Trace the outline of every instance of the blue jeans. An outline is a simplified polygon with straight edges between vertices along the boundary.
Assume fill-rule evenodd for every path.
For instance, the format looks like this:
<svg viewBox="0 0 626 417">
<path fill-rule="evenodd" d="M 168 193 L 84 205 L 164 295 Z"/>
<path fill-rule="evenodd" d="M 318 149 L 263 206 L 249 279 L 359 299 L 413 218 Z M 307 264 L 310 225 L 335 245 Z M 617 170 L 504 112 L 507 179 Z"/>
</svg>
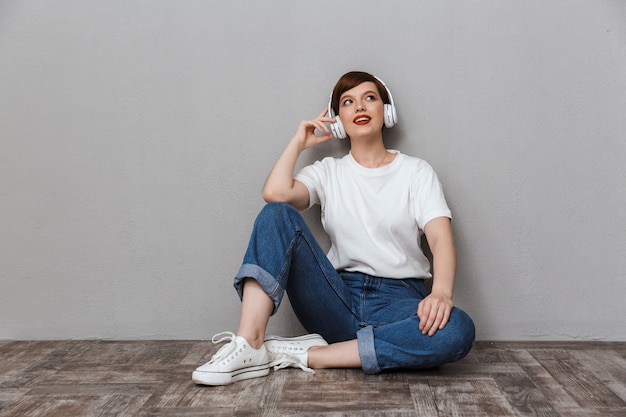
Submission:
<svg viewBox="0 0 626 417">
<path fill-rule="evenodd" d="M 274 302 L 274 314 L 278 309 L 286 290 L 296 316 L 307 331 L 321 334 L 329 343 L 357 339 L 362 368 L 368 374 L 394 369 L 425 369 L 460 360 L 468 353 L 474 340 L 475 330 L 472 319 L 464 312 L 454 306 L 448 324 L 432 336 L 424 335 L 418 330 L 419 320 L 416 313 L 418 304 L 428 293 L 422 279 L 393 279 L 370 276 L 362 273 L 336 271 L 317 242 L 300 214 L 292 206 L 282 203 L 270 203 L 265 206 L 256 219 L 243 264 L 234 281 L 234 285 L 241 298 L 244 278 L 255 278 Z"/>
</svg>

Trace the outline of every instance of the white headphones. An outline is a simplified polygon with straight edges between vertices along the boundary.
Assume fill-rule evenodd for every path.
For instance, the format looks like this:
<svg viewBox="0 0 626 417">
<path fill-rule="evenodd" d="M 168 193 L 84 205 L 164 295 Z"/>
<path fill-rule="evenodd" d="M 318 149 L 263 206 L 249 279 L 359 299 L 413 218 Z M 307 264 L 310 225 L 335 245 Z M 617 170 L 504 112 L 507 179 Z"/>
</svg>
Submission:
<svg viewBox="0 0 626 417">
<path fill-rule="evenodd" d="M 389 97 L 390 104 L 384 104 L 384 121 L 385 127 L 390 128 L 394 126 L 398 121 L 396 109 L 391 92 L 383 81 L 379 77 L 374 76 L 385 88 Z M 332 108 L 332 101 L 333 97 L 331 91 L 328 107 L 328 114 L 330 118 L 334 118 L 336 122 L 330 123 L 329 128 L 334 137 L 341 139 L 348 138 L 339 116 L 335 114 Z"/>
</svg>

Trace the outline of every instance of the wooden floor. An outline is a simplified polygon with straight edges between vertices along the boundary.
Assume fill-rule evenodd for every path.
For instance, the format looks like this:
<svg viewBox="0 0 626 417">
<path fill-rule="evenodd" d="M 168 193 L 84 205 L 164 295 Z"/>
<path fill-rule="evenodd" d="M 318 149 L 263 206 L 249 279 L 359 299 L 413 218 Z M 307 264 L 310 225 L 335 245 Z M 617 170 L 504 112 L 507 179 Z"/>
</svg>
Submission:
<svg viewBox="0 0 626 417">
<path fill-rule="evenodd" d="M 578 416 L 626 416 L 626 343 L 608 343 L 590 342 L 562 343 L 478 342 L 470 354 L 460 362 L 433 370 L 417 372 L 396 372 L 377 375 L 364 375 L 360 370 L 319 370 L 313 375 L 292 368 L 273 372 L 267 377 L 243 381 L 224 387 L 197 386 L 189 379 L 194 368 L 208 360 L 219 347 L 208 342 L 190 341 L 38 341 L 0 343 L 0 417 L 15 416 L 276 416 Z"/>
</svg>

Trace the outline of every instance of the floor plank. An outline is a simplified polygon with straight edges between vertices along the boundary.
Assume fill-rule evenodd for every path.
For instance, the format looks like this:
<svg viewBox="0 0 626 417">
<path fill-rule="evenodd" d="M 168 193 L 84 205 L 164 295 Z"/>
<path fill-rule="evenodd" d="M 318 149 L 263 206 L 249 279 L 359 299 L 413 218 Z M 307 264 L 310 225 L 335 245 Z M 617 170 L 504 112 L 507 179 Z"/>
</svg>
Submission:
<svg viewBox="0 0 626 417">
<path fill-rule="evenodd" d="M 313 375 L 293 368 L 276 371 L 266 377 L 242 381 L 223 387 L 207 387 L 194 384 L 189 377 L 195 367 L 207 361 L 219 347 L 205 341 L 17 341 L 0 343 L 0 417 L 29 416 L 78 416 L 91 417 L 128 416 L 319 416 L 323 417 L 358 416 L 438 417 L 453 416 L 563 416 L 571 417 L 626 416 L 626 343 L 578 342 L 477 342 L 468 356 L 458 363 L 426 371 L 404 371 L 370 375 L 354 369 L 318 370 Z"/>
</svg>

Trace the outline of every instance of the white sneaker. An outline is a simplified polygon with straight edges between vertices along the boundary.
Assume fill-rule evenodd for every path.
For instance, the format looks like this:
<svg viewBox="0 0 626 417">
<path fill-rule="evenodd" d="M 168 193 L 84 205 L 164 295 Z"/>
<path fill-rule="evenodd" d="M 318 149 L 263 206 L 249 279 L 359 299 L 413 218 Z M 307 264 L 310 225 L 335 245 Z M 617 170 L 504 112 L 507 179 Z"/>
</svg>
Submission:
<svg viewBox="0 0 626 417">
<path fill-rule="evenodd" d="M 197 368 L 192 375 L 192 380 L 198 384 L 211 385 L 226 385 L 240 380 L 268 375 L 270 371 L 270 359 L 266 347 L 264 346 L 257 350 L 252 348 L 243 337 L 237 336 L 233 333 L 229 332 L 215 334 L 212 339 L 212 343 L 219 343 L 229 339 L 231 341 L 227 344 L 222 346 L 209 362 Z"/>
<path fill-rule="evenodd" d="M 318 334 L 310 334 L 292 338 L 287 338 L 276 336 L 268 336 L 264 342 L 271 360 L 270 366 L 274 366 L 274 371 L 288 367 L 297 367 L 307 372 L 314 373 L 312 369 L 308 367 L 308 351 L 311 347 L 318 346 L 326 346 L 329 344 Z"/>
</svg>

